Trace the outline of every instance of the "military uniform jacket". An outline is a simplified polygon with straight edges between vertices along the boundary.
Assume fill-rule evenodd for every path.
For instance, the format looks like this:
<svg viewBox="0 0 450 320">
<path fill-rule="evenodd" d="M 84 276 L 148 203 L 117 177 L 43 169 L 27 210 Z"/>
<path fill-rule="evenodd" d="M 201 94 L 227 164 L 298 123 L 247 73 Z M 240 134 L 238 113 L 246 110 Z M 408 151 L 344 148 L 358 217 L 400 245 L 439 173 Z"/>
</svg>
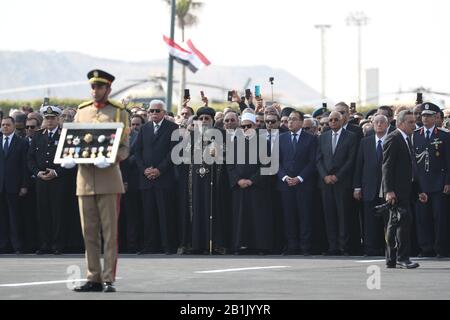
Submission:
<svg viewBox="0 0 450 320">
<path fill-rule="evenodd" d="M 54 164 L 54 159 L 61 131 L 59 127 L 51 139 L 48 138 L 49 133 L 47 129 L 42 129 L 36 132 L 31 142 L 31 144 L 28 150 L 28 167 L 34 176 L 38 176 L 37 175 L 39 171 L 46 171 L 47 168 L 55 170 L 58 177 L 62 177 L 65 173 L 63 168 L 58 164 Z"/>
<path fill-rule="evenodd" d="M 124 129 L 117 157 L 116 162 L 109 167 L 102 169 L 98 168 L 92 164 L 82 164 L 78 165 L 77 183 L 77 196 L 83 196 L 101 194 L 111 194 L 124 193 L 124 188 L 119 163 L 127 158 L 129 153 L 129 147 L 128 136 L 129 132 L 128 117 L 125 107 L 120 104 L 114 102 L 108 101 L 103 108 L 96 108 L 93 103 L 93 100 L 79 105 L 75 118 L 75 122 L 82 123 L 97 123 L 120 122 L 124 123 Z"/>
<path fill-rule="evenodd" d="M 414 132 L 413 141 L 418 170 L 417 175 L 423 192 L 442 192 L 444 185 L 450 184 L 450 135 L 441 129 L 435 127 L 431 133 L 429 141 L 426 138 L 426 128 L 422 127 Z"/>
</svg>

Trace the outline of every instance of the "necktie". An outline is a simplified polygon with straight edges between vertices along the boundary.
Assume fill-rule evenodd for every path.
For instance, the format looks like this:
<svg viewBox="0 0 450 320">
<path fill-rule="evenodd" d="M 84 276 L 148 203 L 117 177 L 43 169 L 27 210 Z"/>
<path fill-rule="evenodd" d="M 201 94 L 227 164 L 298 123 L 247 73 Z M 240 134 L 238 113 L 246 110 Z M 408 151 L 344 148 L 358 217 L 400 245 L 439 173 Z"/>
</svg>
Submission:
<svg viewBox="0 0 450 320">
<path fill-rule="evenodd" d="M 268 156 L 271 156 L 272 140 L 272 136 L 270 132 L 269 131 L 267 138 L 267 152 Z"/>
<path fill-rule="evenodd" d="M 157 134 L 158 131 L 160 126 L 159 124 L 155 124 L 154 129 L 154 134 Z"/>
<path fill-rule="evenodd" d="M 426 140 L 429 141 L 430 139 L 430 131 L 428 128 L 426 131 Z"/>
<path fill-rule="evenodd" d="M 410 154 L 411 162 L 413 178 L 413 180 L 415 176 L 417 171 L 417 165 L 414 152 L 413 146 L 410 138 L 408 137 L 406 138 L 408 145 L 409 152 Z"/>
<path fill-rule="evenodd" d="M 296 152 L 297 137 L 297 133 L 293 133 L 292 136 L 292 141 L 293 151 Z"/>
<path fill-rule="evenodd" d="M 332 154 L 334 155 L 337 144 L 337 140 L 338 134 L 339 133 L 333 132 L 332 143 Z"/>
<path fill-rule="evenodd" d="M 50 139 L 48 140 L 51 140 L 53 136 L 53 132 L 49 132 L 48 138 Z"/>
<path fill-rule="evenodd" d="M 382 152 L 382 140 L 378 140 L 377 148 L 376 149 L 377 159 L 378 163 L 381 163 L 382 161 L 382 157 L 383 153 Z"/>
<path fill-rule="evenodd" d="M 9 138 L 7 135 L 5 138 L 5 142 L 3 148 L 5 156 L 8 154 L 9 144 Z"/>
</svg>

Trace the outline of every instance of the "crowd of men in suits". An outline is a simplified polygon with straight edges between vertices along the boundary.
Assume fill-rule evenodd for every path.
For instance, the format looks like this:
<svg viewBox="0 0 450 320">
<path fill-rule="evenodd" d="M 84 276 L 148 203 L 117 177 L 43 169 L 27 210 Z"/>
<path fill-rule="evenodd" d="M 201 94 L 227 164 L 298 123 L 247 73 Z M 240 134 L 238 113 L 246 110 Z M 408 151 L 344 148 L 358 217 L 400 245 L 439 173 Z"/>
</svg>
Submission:
<svg viewBox="0 0 450 320">
<path fill-rule="evenodd" d="M 331 108 L 321 107 L 310 116 L 291 108 L 282 108 L 277 104 L 265 106 L 262 100 L 251 97 L 245 101 L 237 97 L 233 105 L 220 112 L 208 107 L 208 99 L 203 97 L 204 106 L 194 112 L 186 100 L 178 116 L 170 115 L 163 101 L 153 100 L 147 109 L 140 107 L 130 108 L 130 156 L 120 164 L 126 192 L 122 197 L 119 225 L 119 247 L 121 253 L 214 254 L 355 255 L 383 255 L 387 249 L 387 267 L 395 266 L 398 259 L 406 267 L 415 267 L 409 260 L 409 255 L 446 256 L 449 250 L 450 136 L 445 126 L 448 121 L 439 107 L 431 103 L 416 104 L 415 108 L 382 106 L 367 113 L 365 117 L 342 101 Z M 82 252 L 83 246 L 75 189 L 76 169 L 64 170 L 53 162 L 62 123 L 73 121 L 76 110 L 45 106 L 38 113 L 26 108 L 9 117 L 1 117 L 2 149 L 0 153 L 0 253 L 47 253 Z M 252 146 L 260 146 L 262 141 L 266 144 L 264 150 L 269 158 L 277 156 L 278 171 L 268 174 L 261 173 L 269 164 L 251 160 Z M 386 202 L 407 209 L 399 223 L 393 223 L 389 217 L 375 216 L 375 207 Z M 197 148 L 214 158 L 220 154 L 229 162 L 222 163 L 190 160 L 175 164 L 174 156 L 184 152 L 193 156 Z M 204 139 L 208 130 L 218 129 L 224 141 L 233 146 L 234 158 L 225 157 L 226 150 L 210 139 Z M 184 142 L 178 153 L 173 151 L 180 141 Z M 236 158 L 241 152 L 244 160 L 240 162 Z M 239 141 L 237 132 L 241 132 L 244 138 Z"/>
</svg>

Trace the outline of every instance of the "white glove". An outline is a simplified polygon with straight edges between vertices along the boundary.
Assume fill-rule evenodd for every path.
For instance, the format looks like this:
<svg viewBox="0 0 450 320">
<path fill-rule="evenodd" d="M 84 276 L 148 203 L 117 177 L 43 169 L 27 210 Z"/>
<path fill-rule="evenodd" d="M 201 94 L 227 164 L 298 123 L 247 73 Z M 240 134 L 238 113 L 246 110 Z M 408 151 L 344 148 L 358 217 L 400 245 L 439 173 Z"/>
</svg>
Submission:
<svg viewBox="0 0 450 320">
<path fill-rule="evenodd" d="M 74 159 L 72 158 L 65 158 L 62 160 L 61 167 L 62 167 L 66 169 L 71 169 L 75 167 L 76 165 L 76 163 Z"/>
<path fill-rule="evenodd" d="M 101 169 L 106 168 L 110 166 L 111 166 L 111 164 L 107 162 L 105 157 L 103 156 L 95 158 L 94 163 L 95 166 Z"/>
</svg>

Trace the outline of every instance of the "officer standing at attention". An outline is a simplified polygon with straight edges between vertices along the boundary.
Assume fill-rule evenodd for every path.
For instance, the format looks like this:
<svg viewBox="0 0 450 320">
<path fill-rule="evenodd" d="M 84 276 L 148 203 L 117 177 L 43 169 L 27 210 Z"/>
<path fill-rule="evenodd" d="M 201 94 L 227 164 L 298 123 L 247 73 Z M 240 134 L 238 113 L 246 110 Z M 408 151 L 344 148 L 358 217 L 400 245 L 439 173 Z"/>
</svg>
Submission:
<svg viewBox="0 0 450 320">
<path fill-rule="evenodd" d="M 84 164 L 78 166 L 77 183 L 77 193 L 79 204 L 81 223 L 86 251 L 87 271 L 87 282 L 83 285 L 73 289 L 77 292 L 87 292 L 94 291 L 115 292 L 116 290 L 113 284 L 115 280 L 117 259 L 117 232 L 120 203 L 120 194 L 125 193 L 119 163 L 127 158 L 129 153 L 128 135 L 129 131 L 128 116 L 124 106 L 118 103 L 108 100 L 114 76 L 102 70 L 92 70 L 87 75 L 92 88 L 91 92 L 93 99 L 80 105 L 76 114 L 74 123 L 100 123 L 121 122 L 125 125 L 115 163 L 109 164 L 104 156 L 96 158 L 94 164 Z M 72 158 L 65 158 L 61 166 L 68 168 L 74 167 L 75 163 Z M 102 271 L 100 258 L 102 253 L 100 231 L 103 235 L 104 247 L 104 266 Z"/>
<path fill-rule="evenodd" d="M 428 202 L 424 204 L 419 202 L 416 205 L 417 228 L 418 240 L 421 251 L 420 256 L 429 257 L 442 257 L 446 255 L 448 247 L 446 243 L 448 211 L 445 195 L 450 194 L 450 138 L 449 134 L 436 126 L 436 115 L 440 112 L 440 108 L 436 105 L 432 103 L 424 103 L 419 107 L 423 110 L 421 113 L 421 121 L 424 127 L 415 130 L 413 140 L 418 170 L 418 179 L 423 192 L 427 193 L 428 197 Z"/>
<path fill-rule="evenodd" d="M 44 117 L 47 123 L 46 129 L 39 130 L 35 133 L 28 151 L 28 168 L 36 178 L 37 218 L 38 216 L 39 240 L 39 248 L 35 253 L 39 255 L 52 253 L 58 255 L 62 253 L 65 245 L 65 233 L 64 222 L 65 220 L 62 200 L 64 187 L 66 179 L 66 171 L 53 163 L 60 135 L 59 118 L 62 110 L 57 106 L 43 106 L 40 111 Z"/>
</svg>

